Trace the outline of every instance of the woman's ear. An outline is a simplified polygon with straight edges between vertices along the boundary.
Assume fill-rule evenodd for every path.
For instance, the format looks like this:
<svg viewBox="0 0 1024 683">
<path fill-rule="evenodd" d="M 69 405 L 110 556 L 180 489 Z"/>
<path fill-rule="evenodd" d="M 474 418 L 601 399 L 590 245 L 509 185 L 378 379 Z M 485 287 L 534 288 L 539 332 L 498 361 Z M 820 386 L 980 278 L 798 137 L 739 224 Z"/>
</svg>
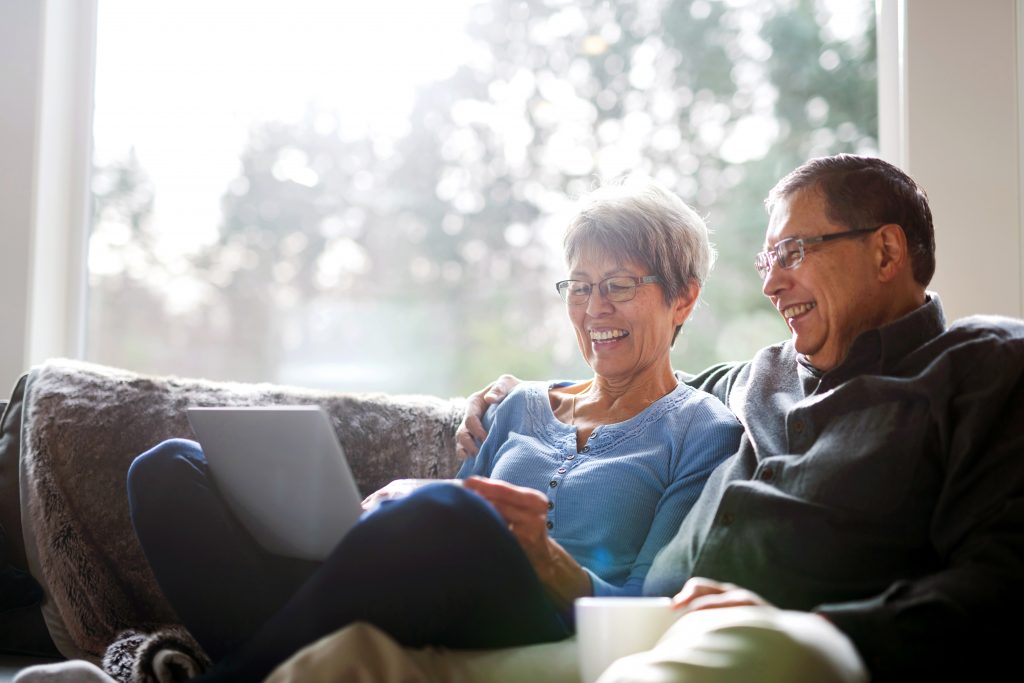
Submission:
<svg viewBox="0 0 1024 683">
<path fill-rule="evenodd" d="M 692 281 L 689 285 L 680 290 L 673 306 L 673 320 L 675 325 L 682 325 L 692 312 L 698 299 L 700 292 L 700 286 L 696 281 Z"/>
<path fill-rule="evenodd" d="M 897 224 L 886 224 L 880 228 L 877 234 L 877 262 L 879 282 L 889 282 L 896 278 L 900 273 L 910 265 L 907 240 L 903 228 Z"/>
</svg>

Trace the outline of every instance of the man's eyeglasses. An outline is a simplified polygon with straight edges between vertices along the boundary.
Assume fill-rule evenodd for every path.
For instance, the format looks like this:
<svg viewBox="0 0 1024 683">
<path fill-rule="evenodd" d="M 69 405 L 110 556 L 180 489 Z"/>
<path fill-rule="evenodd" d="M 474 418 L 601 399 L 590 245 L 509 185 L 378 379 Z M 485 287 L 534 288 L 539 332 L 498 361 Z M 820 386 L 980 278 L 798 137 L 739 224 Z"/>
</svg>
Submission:
<svg viewBox="0 0 1024 683">
<path fill-rule="evenodd" d="M 805 257 L 805 249 L 808 245 L 812 245 L 873 232 L 888 224 L 881 224 L 872 228 L 859 229 L 804 238 L 789 238 L 781 240 L 773 247 L 756 255 L 754 264 L 757 271 L 762 280 L 766 278 L 774 263 L 784 269 L 795 269 L 802 263 Z"/>
<path fill-rule="evenodd" d="M 631 300 L 636 296 L 637 287 L 647 284 L 659 282 L 658 276 L 650 275 L 645 277 L 618 276 L 608 277 L 596 284 L 602 296 L 607 300 L 613 302 L 623 302 Z M 555 287 L 565 303 L 569 305 L 582 305 L 588 302 L 593 291 L 595 284 L 576 280 L 565 280 L 556 283 Z"/>
</svg>

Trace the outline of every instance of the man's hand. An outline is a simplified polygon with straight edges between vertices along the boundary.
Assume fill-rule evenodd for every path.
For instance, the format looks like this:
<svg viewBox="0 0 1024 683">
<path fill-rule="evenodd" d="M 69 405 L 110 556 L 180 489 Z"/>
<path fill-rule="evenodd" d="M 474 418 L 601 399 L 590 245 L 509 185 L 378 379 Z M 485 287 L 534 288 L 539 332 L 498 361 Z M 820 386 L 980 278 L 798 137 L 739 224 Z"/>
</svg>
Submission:
<svg viewBox="0 0 1024 683">
<path fill-rule="evenodd" d="M 557 604 L 564 608 L 570 607 L 575 598 L 592 594 L 592 588 L 589 576 L 561 546 L 548 535 L 547 523 L 548 500 L 543 494 L 533 489 L 513 485 L 506 482 L 474 476 L 465 480 L 464 485 L 490 502 L 504 519 L 539 577 Z"/>
<path fill-rule="evenodd" d="M 474 456 L 479 450 L 479 445 L 486 437 L 487 433 L 482 423 L 482 418 L 489 405 L 500 403 L 520 382 L 518 378 L 506 374 L 501 376 L 494 382 L 483 389 L 470 395 L 468 399 L 464 417 L 456 432 L 456 455 L 461 460 Z"/>
<path fill-rule="evenodd" d="M 681 590 L 672 600 L 673 608 L 683 610 L 687 612 L 725 607 L 746 606 L 772 606 L 768 602 L 755 593 L 730 583 L 722 583 L 701 577 L 693 577 L 686 582 Z"/>
</svg>

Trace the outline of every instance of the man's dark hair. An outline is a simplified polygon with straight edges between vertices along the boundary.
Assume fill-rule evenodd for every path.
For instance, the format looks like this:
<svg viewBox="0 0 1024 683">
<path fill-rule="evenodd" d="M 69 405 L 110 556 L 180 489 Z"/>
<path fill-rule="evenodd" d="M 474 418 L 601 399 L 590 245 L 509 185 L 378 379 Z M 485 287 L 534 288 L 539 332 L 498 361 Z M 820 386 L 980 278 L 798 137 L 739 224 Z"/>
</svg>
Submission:
<svg viewBox="0 0 1024 683">
<path fill-rule="evenodd" d="M 914 279 L 920 284 L 927 287 L 935 271 L 935 240 L 932 216 L 926 193 L 905 173 L 895 166 L 878 158 L 841 154 L 836 156 L 816 158 L 805 163 L 780 180 L 770 192 L 764 203 L 770 214 L 780 200 L 787 199 L 803 189 L 812 189 L 821 193 L 827 203 L 827 217 L 832 222 L 850 229 L 872 228 L 876 226 L 891 223 L 900 225 L 906 235 Z"/>
</svg>

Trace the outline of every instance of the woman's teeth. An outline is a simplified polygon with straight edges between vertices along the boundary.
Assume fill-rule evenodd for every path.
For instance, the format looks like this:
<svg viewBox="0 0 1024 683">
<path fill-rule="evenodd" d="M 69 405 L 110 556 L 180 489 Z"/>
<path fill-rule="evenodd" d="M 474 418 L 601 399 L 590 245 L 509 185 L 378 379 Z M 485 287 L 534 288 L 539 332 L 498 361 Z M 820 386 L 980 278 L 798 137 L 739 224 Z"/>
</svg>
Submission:
<svg viewBox="0 0 1024 683">
<path fill-rule="evenodd" d="M 782 312 L 783 317 L 788 318 L 793 318 L 809 311 L 816 307 L 816 305 L 813 301 L 809 303 L 804 303 L 787 307 Z"/>
<path fill-rule="evenodd" d="M 621 330 L 605 330 L 599 331 L 591 329 L 590 334 L 592 341 L 607 341 L 627 336 L 628 332 Z"/>
</svg>

